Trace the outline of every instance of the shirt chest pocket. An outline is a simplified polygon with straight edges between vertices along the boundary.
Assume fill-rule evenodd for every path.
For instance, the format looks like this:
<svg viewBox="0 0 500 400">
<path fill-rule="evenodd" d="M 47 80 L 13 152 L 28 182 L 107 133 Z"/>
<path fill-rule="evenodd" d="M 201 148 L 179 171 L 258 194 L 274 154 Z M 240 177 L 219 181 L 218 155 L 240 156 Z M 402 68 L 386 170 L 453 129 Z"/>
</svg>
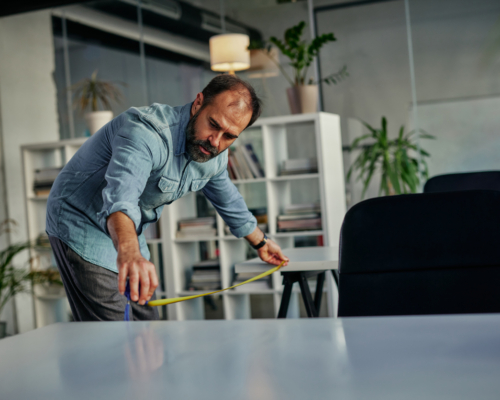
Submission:
<svg viewBox="0 0 500 400">
<path fill-rule="evenodd" d="M 191 183 L 190 191 L 194 191 L 192 192 L 198 191 L 204 188 L 207 183 L 208 183 L 209 179 L 193 179 L 193 181 Z"/>
<path fill-rule="evenodd" d="M 157 206 L 174 201 L 177 197 L 179 186 L 179 182 L 165 177 L 161 177 L 158 183 L 158 187 L 161 193 L 155 205 Z"/>
</svg>

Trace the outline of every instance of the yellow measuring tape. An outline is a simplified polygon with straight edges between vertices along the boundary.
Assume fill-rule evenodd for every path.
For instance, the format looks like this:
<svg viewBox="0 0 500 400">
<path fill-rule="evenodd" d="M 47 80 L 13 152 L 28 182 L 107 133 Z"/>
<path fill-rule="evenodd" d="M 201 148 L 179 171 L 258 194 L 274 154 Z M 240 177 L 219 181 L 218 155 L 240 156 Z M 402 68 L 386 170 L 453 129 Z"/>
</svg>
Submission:
<svg viewBox="0 0 500 400">
<path fill-rule="evenodd" d="M 286 261 L 283 261 L 280 265 L 252 278 L 240 283 L 227 288 L 211 292 L 195 295 L 189 296 L 164 299 L 153 300 L 148 302 L 147 305 L 152 307 L 157 306 L 161 306 L 175 303 L 197 298 L 218 293 L 243 285 L 247 283 L 252 282 L 270 275 L 280 269 Z"/>
</svg>

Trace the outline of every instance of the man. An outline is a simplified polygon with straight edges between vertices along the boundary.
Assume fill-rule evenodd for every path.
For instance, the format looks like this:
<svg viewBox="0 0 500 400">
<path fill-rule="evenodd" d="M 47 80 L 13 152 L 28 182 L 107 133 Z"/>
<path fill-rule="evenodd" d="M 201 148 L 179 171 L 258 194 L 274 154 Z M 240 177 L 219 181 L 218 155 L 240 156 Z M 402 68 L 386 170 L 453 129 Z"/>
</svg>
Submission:
<svg viewBox="0 0 500 400">
<path fill-rule="evenodd" d="M 148 261 L 150 256 L 143 233 L 148 224 L 157 221 L 164 206 L 193 191 L 202 190 L 236 237 L 244 237 L 258 252 L 261 259 L 273 265 L 288 261 L 277 244 L 264 236 L 235 186 L 230 182 L 227 171 L 227 148 L 238 138 L 242 131 L 253 124 L 261 112 L 260 101 L 249 84 L 232 75 L 219 75 L 213 79 L 192 103 L 179 107 L 155 104 L 149 107 L 133 108 L 113 119 L 84 144 L 62 170 L 54 184 L 49 197 L 47 211 L 47 231 L 62 278 L 75 320 L 122 320 L 126 302 L 123 295 L 128 277 L 131 290 L 131 299 L 140 304 L 132 304 L 134 319 L 159 319 L 156 308 L 142 306 L 150 299 L 154 299 L 158 280 L 154 265 Z"/>
</svg>

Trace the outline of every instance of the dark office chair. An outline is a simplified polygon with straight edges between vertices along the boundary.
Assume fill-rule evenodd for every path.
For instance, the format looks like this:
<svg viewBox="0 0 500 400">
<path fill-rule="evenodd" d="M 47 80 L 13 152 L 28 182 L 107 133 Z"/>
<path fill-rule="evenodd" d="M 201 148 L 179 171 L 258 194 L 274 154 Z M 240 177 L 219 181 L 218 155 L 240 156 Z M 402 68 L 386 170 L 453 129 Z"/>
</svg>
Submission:
<svg viewBox="0 0 500 400">
<path fill-rule="evenodd" d="M 483 172 L 460 173 L 440 175 L 433 177 L 427 181 L 424 187 L 424 193 L 430 193 L 445 192 L 469 190 L 495 190 L 500 191 L 500 171 L 481 171 Z"/>
<path fill-rule="evenodd" d="M 339 263 L 339 316 L 369 316 L 500 312 L 500 191 L 464 191 L 458 192 L 391 196 L 367 200 L 352 207 L 345 216 L 341 233 Z"/>
</svg>

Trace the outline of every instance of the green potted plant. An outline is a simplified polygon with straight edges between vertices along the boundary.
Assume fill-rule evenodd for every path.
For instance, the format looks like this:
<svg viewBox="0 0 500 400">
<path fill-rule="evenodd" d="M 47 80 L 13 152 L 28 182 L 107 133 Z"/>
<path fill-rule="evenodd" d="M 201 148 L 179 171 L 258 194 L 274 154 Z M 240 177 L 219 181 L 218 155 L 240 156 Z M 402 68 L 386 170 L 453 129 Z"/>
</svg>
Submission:
<svg viewBox="0 0 500 400">
<path fill-rule="evenodd" d="M 29 242 L 14 244 L 8 246 L 0 252 L 0 314 L 8 301 L 18 294 L 30 291 L 32 285 L 43 285 L 47 286 L 51 285 L 55 286 L 62 287 L 62 282 L 58 270 L 54 268 L 50 268 L 46 270 L 28 270 L 15 268 L 12 264 L 14 257 L 30 248 L 32 244 Z M 9 231 L 9 226 L 15 225 L 15 221 L 7 220 L 0 224 L 0 234 L 4 233 Z M 0 321 L 0 339 L 6 335 L 6 329 L 7 325 L 6 321 Z"/>
<path fill-rule="evenodd" d="M 404 133 L 404 125 L 400 128 L 398 136 L 394 139 L 389 139 L 388 135 L 386 118 L 382 116 L 381 129 L 374 128 L 367 123 L 363 123 L 370 132 L 354 140 L 349 150 L 360 149 L 360 153 L 348 171 L 347 180 L 349 180 L 352 173 L 357 173 L 357 180 L 363 182 L 362 198 L 363 198 L 374 174 L 378 171 L 381 175 L 379 194 L 390 195 L 406 193 L 415 193 L 418 189 L 420 182 L 420 173 L 424 179 L 428 179 L 428 168 L 425 158 L 431 155 L 419 147 L 413 142 L 415 131 Z M 419 135 L 422 139 L 435 139 L 431 134 L 424 132 Z M 419 172 L 419 160 L 411 155 L 420 152 L 421 169 Z"/>
<path fill-rule="evenodd" d="M 292 114 L 317 112 L 318 86 L 319 82 L 324 82 L 328 84 L 336 84 L 348 76 L 347 67 L 343 66 L 340 70 L 317 81 L 308 77 L 309 68 L 314 60 L 318 55 L 320 50 L 325 43 L 337 41 L 332 32 L 315 37 L 310 43 L 302 39 L 303 32 L 306 25 L 303 20 L 297 25 L 286 30 L 282 41 L 274 37 L 269 38 L 269 43 L 263 42 L 252 42 L 249 48 L 251 50 L 260 50 L 267 54 L 272 61 L 275 62 L 283 75 L 292 86 L 286 90 Z M 289 64 L 293 69 L 293 77 L 291 77 L 279 63 L 271 55 L 272 45 L 275 45 L 281 52 L 285 56 L 290 60 Z"/>
<path fill-rule="evenodd" d="M 82 80 L 74 85 L 69 89 L 73 91 L 74 105 L 84 117 L 91 135 L 93 134 L 113 118 L 113 113 L 111 110 L 111 102 L 121 103 L 123 97 L 122 93 L 114 83 L 106 81 L 97 80 L 97 70 L 95 70 L 90 77 Z"/>
</svg>

